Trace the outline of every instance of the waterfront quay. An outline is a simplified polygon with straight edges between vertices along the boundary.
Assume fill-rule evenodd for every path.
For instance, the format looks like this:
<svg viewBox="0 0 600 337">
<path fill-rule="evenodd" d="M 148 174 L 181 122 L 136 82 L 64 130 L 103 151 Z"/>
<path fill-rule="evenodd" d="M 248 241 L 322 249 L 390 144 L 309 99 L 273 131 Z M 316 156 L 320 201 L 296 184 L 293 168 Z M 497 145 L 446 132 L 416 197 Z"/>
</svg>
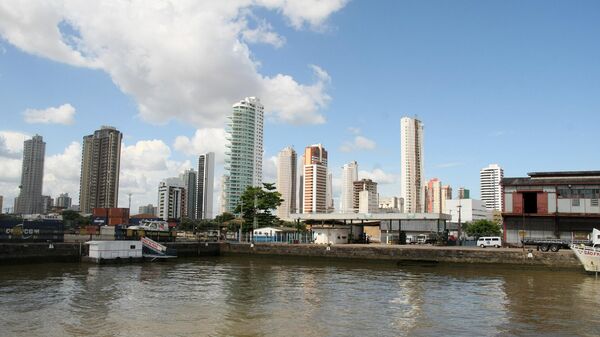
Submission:
<svg viewBox="0 0 600 337">
<path fill-rule="evenodd" d="M 427 245 L 350 244 L 344 245 L 329 245 L 273 243 L 199 242 L 172 242 L 165 245 L 176 250 L 178 257 L 220 256 L 245 255 L 291 256 L 330 259 L 351 259 L 396 261 L 400 264 L 405 263 L 450 263 L 484 265 L 496 264 L 509 265 L 537 266 L 555 269 L 582 269 L 581 265 L 573 253 L 569 250 L 562 250 L 558 252 L 542 252 L 517 248 L 442 247 Z M 0 243 L 0 264 L 38 263 L 51 262 L 78 262 L 86 253 L 87 246 L 80 243 Z"/>
</svg>

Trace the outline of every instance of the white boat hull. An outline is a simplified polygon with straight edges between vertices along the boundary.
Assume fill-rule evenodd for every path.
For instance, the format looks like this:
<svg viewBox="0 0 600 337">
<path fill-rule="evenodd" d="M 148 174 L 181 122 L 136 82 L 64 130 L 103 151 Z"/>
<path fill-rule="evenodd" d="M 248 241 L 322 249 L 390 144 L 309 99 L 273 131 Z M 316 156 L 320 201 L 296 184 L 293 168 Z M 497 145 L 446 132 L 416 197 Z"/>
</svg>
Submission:
<svg viewBox="0 0 600 337">
<path fill-rule="evenodd" d="M 571 245 L 571 249 L 575 254 L 587 272 L 600 272 L 600 248 L 595 248 L 587 246 L 583 246 Z"/>
</svg>

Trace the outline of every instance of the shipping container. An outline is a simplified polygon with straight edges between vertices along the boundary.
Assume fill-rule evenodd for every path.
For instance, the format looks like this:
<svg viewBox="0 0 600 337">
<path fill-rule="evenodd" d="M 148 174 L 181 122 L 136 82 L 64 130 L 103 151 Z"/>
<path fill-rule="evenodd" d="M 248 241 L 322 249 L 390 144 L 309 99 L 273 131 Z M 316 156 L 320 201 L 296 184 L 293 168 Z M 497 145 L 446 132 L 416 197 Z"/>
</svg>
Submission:
<svg viewBox="0 0 600 337">
<path fill-rule="evenodd" d="M 35 242 L 45 242 L 49 241 L 56 242 L 64 242 L 64 226 L 61 220 L 45 220 L 24 220 L 23 222 L 13 221 L 4 221 L 0 223 L 0 241 L 5 242 L 14 242 L 18 241 Z"/>
</svg>

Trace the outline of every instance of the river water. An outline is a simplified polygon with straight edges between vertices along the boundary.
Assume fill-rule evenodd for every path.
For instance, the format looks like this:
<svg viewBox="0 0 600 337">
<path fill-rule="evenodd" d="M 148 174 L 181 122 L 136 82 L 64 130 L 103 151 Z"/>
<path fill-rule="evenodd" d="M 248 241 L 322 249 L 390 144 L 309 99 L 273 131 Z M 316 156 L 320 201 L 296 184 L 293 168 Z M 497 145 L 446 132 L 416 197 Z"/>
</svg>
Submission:
<svg viewBox="0 0 600 337">
<path fill-rule="evenodd" d="M 490 266 L 483 267 L 451 265 L 410 266 L 381 262 L 244 256 L 189 259 L 174 262 L 111 266 L 86 264 L 56 264 L 13 266 L 0 266 L 0 336 L 360 336 L 518 336 L 531 335 L 560 336 L 600 336 L 600 279 L 577 271 L 572 272 Z"/>
</svg>

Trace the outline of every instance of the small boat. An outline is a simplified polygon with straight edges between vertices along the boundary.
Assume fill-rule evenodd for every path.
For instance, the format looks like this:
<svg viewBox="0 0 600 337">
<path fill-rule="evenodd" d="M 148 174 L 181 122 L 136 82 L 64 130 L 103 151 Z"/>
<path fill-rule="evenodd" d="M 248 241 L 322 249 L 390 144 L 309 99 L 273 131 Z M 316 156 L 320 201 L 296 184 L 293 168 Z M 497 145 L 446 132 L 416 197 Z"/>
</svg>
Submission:
<svg viewBox="0 0 600 337">
<path fill-rule="evenodd" d="M 600 230 L 594 229 L 592 233 L 592 241 L 591 239 L 592 246 L 581 245 L 576 245 L 574 244 L 570 246 L 571 249 L 575 254 L 587 272 L 591 272 L 596 273 L 600 272 Z"/>
</svg>

